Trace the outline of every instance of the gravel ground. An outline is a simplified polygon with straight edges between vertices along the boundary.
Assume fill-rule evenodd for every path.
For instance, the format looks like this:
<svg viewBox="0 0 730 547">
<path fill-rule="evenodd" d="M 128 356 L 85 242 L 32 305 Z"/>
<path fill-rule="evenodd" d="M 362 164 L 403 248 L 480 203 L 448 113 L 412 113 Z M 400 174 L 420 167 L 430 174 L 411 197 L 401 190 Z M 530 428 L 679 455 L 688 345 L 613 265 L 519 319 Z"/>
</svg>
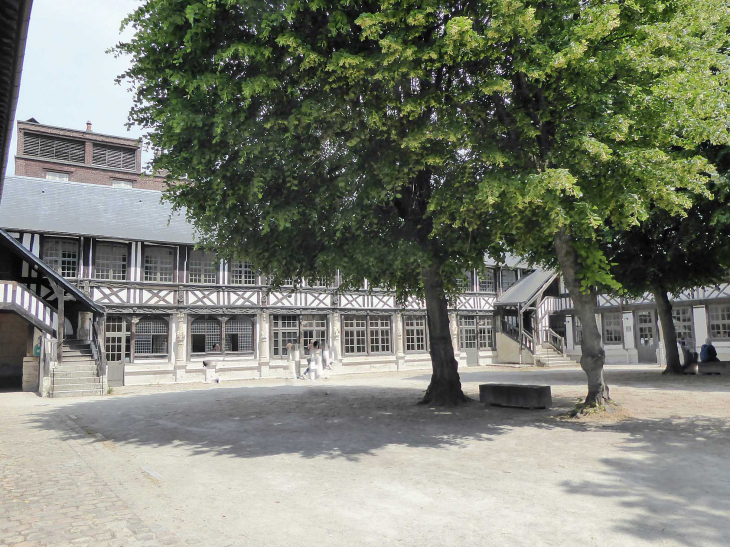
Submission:
<svg viewBox="0 0 730 547">
<path fill-rule="evenodd" d="M 58 452 L 58 444 L 74 443 L 87 470 L 102 478 L 108 493 L 158 541 L 206 546 L 464 546 L 668 546 L 727 547 L 730 536 L 730 376 L 665 377 L 657 367 L 608 366 L 606 374 L 613 398 L 624 410 L 611 417 L 577 421 L 560 418 L 585 394 L 585 377 L 579 369 L 473 368 L 461 372 L 465 392 L 476 399 L 480 382 L 508 382 L 552 385 L 554 409 L 539 411 L 486 407 L 476 402 L 453 410 L 424 408 L 414 404 L 428 384 L 429 374 L 409 372 L 351 376 L 318 381 L 249 381 L 215 385 L 193 384 L 117 388 L 112 396 L 72 400 L 47 400 L 24 394 L 0 394 L 0 452 L 14 454 L 13 438 L 33 437 Z M 49 506 L 58 503 L 74 492 L 69 486 L 45 491 Z M 52 470 L 26 458 L 25 465 L 36 465 L 36 475 L 53 484 Z M 42 545 L 56 545 L 52 530 Z"/>
</svg>

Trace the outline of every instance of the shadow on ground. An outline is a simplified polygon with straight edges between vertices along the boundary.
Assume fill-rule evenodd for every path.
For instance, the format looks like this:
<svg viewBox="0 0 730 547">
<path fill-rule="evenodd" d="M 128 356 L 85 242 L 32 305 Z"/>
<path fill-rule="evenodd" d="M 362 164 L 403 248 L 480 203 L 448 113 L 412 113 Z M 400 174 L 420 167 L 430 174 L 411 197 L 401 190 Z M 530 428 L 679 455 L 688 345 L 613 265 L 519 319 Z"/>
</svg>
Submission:
<svg viewBox="0 0 730 547">
<path fill-rule="evenodd" d="M 579 446 L 565 446 L 565 453 L 588 463 L 591 470 L 559 485 L 565 495 L 575 496 L 577 504 L 586 504 L 586 496 L 595 499 L 596 510 L 617 505 L 631 510 L 620 517 L 605 515 L 615 529 L 642 539 L 658 541 L 664 528 L 673 530 L 672 539 L 688 546 L 725 545 L 730 533 L 730 422 L 723 418 L 697 417 L 691 420 L 674 417 L 654 420 L 630 419 L 616 423 L 581 423 L 556 419 L 574 405 L 574 399 L 556 397 L 553 410 L 532 411 L 486 407 L 475 402 L 453 410 L 418 407 L 413 404 L 423 392 L 416 389 L 361 386 L 281 386 L 273 387 L 217 388 L 207 390 L 111 397 L 54 407 L 29 417 L 31 426 L 56 430 L 68 438 L 100 434 L 118 445 L 176 448 L 186 455 L 208 455 L 239 458 L 257 458 L 287 454 L 357 461 L 378 456 L 381 449 L 392 447 L 443 450 L 444 466 L 460 458 L 453 449 L 490 445 L 492 450 L 545 450 L 531 439 L 528 429 L 550 430 Z M 550 383 L 582 381 L 580 370 L 574 379 L 571 374 L 552 376 Z M 516 433 L 525 445 L 498 442 L 501 437 Z M 408 457 L 400 456 L 402 465 L 417 465 L 419 451 Z M 480 373 L 464 372 L 464 382 L 481 381 Z M 60 427 L 72 415 L 77 428 Z M 498 376 L 489 373 L 484 380 L 501 382 Z M 537 383 L 540 378 L 528 377 L 524 383 Z M 478 476 L 479 468 L 466 470 Z M 488 449 L 484 465 L 490 465 Z"/>
</svg>

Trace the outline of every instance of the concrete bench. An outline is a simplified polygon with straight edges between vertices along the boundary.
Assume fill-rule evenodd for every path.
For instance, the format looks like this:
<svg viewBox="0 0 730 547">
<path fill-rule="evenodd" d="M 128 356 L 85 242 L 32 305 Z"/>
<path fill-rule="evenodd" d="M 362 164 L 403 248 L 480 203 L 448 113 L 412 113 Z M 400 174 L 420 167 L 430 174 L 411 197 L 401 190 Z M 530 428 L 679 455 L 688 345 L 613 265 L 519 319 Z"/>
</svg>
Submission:
<svg viewBox="0 0 730 547">
<path fill-rule="evenodd" d="M 496 406 L 515 407 L 533 409 L 542 409 L 552 407 L 551 388 L 549 386 L 511 384 L 483 384 L 479 386 L 480 394 L 480 402 Z"/>
<path fill-rule="evenodd" d="M 730 362 L 726 361 L 717 361 L 713 362 L 702 362 L 698 363 L 698 372 L 701 374 L 730 374 Z"/>
</svg>

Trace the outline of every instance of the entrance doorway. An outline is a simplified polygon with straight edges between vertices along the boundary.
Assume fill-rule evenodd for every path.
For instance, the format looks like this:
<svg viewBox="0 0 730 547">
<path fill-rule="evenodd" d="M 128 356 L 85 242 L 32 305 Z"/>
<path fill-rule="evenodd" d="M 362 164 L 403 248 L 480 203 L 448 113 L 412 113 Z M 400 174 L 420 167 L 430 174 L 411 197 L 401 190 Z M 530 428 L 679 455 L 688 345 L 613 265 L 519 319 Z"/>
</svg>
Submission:
<svg viewBox="0 0 730 547">
<path fill-rule="evenodd" d="M 120 316 L 107 316 L 105 324 L 105 348 L 107 363 L 107 382 L 110 387 L 117 387 L 123 385 L 124 370 L 124 363 L 130 361 L 131 345 L 130 329 L 126 320 Z"/>
<path fill-rule="evenodd" d="M 654 310 L 636 312 L 636 324 L 638 359 L 640 363 L 657 363 L 657 356 L 656 351 L 658 346 L 656 316 Z"/>
</svg>

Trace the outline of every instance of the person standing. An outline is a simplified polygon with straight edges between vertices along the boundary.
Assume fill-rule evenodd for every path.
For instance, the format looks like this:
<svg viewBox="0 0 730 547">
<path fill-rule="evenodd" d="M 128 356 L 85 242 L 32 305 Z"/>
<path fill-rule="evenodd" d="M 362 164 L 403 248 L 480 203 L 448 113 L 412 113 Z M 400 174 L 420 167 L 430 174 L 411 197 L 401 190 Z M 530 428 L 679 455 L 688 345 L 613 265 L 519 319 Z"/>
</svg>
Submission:
<svg viewBox="0 0 730 547">
<path fill-rule="evenodd" d="M 315 340 L 310 343 L 310 357 L 311 359 L 309 369 L 309 379 L 312 380 L 317 379 L 321 376 L 322 366 L 322 357 L 319 340 Z"/>
</svg>

